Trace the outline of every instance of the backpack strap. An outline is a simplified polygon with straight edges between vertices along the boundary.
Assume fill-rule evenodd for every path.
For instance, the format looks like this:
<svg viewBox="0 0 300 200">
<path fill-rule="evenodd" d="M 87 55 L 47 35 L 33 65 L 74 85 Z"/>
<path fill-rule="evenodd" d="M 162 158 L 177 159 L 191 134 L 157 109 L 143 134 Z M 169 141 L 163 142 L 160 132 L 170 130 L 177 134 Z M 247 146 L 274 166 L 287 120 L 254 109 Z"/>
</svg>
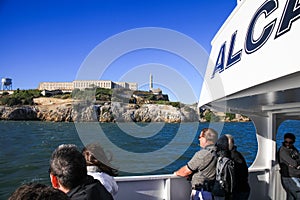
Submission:
<svg viewBox="0 0 300 200">
<path fill-rule="evenodd" d="M 226 157 L 219 157 L 217 162 L 216 173 L 216 180 L 219 181 L 223 181 L 227 182 L 228 190 L 229 190 L 228 192 L 232 193 L 235 186 L 235 175 L 234 173 L 230 168 L 234 167 L 234 161 Z M 227 169 L 223 169 L 226 167 L 227 165 Z M 230 180 L 227 179 L 230 178 Z M 222 177 L 223 175 L 223 179 Z M 228 182 L 229 180 L 229 184 Z M 223 173 L 225 174 L 222 174 Z"/>
<path fill-rule="evenodd" d="M 230 163 L 230 159 L 226 157 L 219 157 L 218 160 L 218 164 L 220 164 L 220 162 L 224 162 L 225 163 L 221 165 L 223 166 L 219 169 L 217 170 L 223 171 L 223 169 L 226 165 L 229 161 Z"/>
</svg>

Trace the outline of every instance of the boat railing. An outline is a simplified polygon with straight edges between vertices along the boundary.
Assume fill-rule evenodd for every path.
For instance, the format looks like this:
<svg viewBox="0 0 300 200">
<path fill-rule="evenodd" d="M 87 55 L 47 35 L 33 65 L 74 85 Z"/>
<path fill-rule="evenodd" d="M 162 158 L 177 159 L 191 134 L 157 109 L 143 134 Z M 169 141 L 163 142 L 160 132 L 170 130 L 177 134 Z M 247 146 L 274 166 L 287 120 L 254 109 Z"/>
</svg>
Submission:
<svg viewBox="0 0 300 200">
<path fill-rule="evenodd" d="M 116 200 L 120 199 L 141 200 L 145 199 L 150 200 L 157 200 L 161 199 L 168 200 L 176 200 L 189 199 L 191 188 L 190 183 L 185 178 L 181 178 L 172 174 L 167 175 L 155 175 L 135 176 L 115 177 L 119 187 L 119 191 L 115 197 Z"/>
<path fill-rule="evenodd" d="M 286 193 L 282 186 L 281 181 L 280 168 L 278 164 L 276 164 L 272 167 L 271 171 L 269 168 L 261 167 L 250 167 L 249 170 L 249 182 L 251 189 L 250 198 L 248 199 L 270 199 L 270 195 L 272 197 L 276 197 L 276 199 L 286 199 Z M 270 182 L 274 182 L 276 184 L 270 184 Z"/>
<path fill-rule="evenodd" d="M 171 174 L 165 175 L 153 175 L 133 176 L 115 177 L 119 187 L 118 193 L 115 197 L 116 200 L 121 199 L 141 200 L 145 199 L 150 200 L 176 200 L 189 199 L 190 194 L 191 190 L 190 182 L 183 178 Z M 285 199 L 286 193 L 282 187 L 278 163 L 271 170 L 267 168 L 263 167 L 249 167 L 249 182 L 251 189 L 250 199 L 270 199 L 269 196 L 276 196 L 276 199 Z M 270 181 L 276 181 L 276 186 L 270 185 Z M 275 180 L 269 180 L 271 176 Z"/>
</svg>

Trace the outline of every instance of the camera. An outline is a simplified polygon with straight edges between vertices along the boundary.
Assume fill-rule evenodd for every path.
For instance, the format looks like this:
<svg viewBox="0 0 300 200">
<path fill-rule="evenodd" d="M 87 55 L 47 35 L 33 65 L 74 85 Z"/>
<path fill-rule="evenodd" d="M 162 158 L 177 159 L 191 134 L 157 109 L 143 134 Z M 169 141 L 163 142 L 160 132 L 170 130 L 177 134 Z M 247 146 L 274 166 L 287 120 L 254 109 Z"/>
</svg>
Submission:
<svg viewBox="0 0 300 200">
<path fill-rule="evenodd" d="M 291 158 L 295 160 L 299 159 L 299 154 L 296 150 L 292 150 L 290 153 L 290 156 L 293 157 Z"/>
</svg>

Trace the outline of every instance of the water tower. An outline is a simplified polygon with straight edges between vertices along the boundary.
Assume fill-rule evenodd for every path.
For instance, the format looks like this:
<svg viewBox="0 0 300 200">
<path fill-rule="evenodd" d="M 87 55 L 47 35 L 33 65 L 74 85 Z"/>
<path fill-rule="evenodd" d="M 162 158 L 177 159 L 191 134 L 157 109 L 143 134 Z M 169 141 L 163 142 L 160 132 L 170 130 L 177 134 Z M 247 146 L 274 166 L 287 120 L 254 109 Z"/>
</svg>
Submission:
<svg viewBox="0 0 300 200">
<path fill-rule="evenodd" d="M 2 78 L 1 82 L 2 84 L 2 88 L 3 92 L 5 90 L 12 90 L 12 79 L 8 78 Z"/>
</svg>

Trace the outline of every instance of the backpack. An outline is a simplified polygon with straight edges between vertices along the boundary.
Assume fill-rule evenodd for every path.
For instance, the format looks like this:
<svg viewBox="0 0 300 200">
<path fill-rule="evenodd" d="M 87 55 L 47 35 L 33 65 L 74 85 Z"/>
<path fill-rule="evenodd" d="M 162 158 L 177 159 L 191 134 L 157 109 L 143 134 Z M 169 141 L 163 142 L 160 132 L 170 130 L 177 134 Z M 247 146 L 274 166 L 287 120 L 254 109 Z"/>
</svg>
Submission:
<svg viewBox="0 0 300 200">
<path fill-rule="evenodd" d="M 218 157 L 216 169 L 216 177 L 214 185 L 212 191 L 213 195 L 216 196 L 224 197 L 232 194 L 235 184 L 234 162 L 232 159 L 225 157 Z"/>
</svg>

